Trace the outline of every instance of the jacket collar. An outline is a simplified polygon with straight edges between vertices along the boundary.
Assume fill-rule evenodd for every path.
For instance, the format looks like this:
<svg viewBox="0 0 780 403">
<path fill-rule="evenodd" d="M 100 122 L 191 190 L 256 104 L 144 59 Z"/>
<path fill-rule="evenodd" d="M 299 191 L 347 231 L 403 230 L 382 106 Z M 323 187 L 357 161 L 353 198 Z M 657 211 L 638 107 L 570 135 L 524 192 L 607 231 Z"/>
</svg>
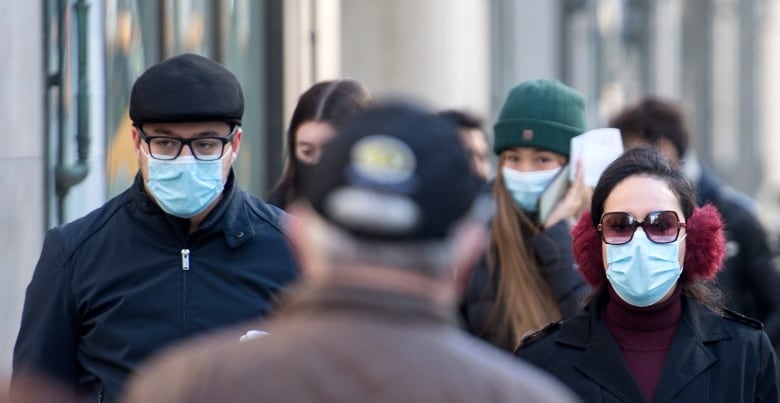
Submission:
<svg viewBox="0 0 780 403">
<path fill-rule="evenodd" d="M 644 401 L 644 397 L 632 377 L 623 359 L 618 346 L 599 316 L 599 309 L 604 300 L 597 297 L 581 312 L 570 320 L 562 324 L 558 342 L 584 351 L 574 364 L 577 369 L 623 401 Z M 705 344 L 733 338 L 733 334 L 726 326 L 719 315 L 683 294 L 683 315 L 674 336 L 671 349 L 656 394 L 656 401 L 668 401 L 695 377 L 716 362 L 717 358 Z"/>
<path fill-rule="evenodd" d="M 372 320 L 383 317 L 402 322 L 429 322 L 456 325 L 454 315 L 438 305 L 430 299 L 403 293 L 351 285 L 330 284 L 312 285 L 303 282 L 288 295 L 288 299 L 284 303 L 279 315 L 284 316 L 312 315 L 319 316 L 325 313 L 343 312 L 353 316 L 362 316 Z"/>
</svg>

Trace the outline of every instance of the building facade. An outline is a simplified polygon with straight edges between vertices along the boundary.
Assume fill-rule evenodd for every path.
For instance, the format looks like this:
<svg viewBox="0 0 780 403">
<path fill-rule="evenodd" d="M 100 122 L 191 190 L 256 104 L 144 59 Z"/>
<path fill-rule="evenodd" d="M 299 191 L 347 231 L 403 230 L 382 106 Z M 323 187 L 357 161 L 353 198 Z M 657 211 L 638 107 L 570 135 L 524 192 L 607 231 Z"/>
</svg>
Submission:
<svg viewBox="0 0 780 403">
<path fill-rule="evenodd" d="M 7 58 L 0 66 L 0 116 L 5 127 L 0 136 L 6 146 L 0 149 L 0 183 L 7 193 L 0 199 L 0 306 L 0 375 L 10 372 L 12 351 L 25 292 L 47 228 L 80 217 L 127 187 L 137 171 L 127 112 L 130 85 L 145 68 L 166 57 L 183 52 L 201 53 L 222 62 L 239 76 L 246 94 L 245 135 L 236 169 L 240 185 L 265 197 L 281 171 L 285 127 L 298 95 L 315 81 L 345 76 L 360 80 L 379 97 L 410 96 L 438 109 L 463 108 L 481 114 L 490 125 L 510 87 L 526 79 L 546 77 L 558 78 L 586 94 L 590 127 L 601 127 L 612 112 L 641 95 L 653 93 L 679 100 L 689 115 L 697 154 L 735 187 L 757 198 L 767 224 L 774 225 L 780 185 L 780 168 L 774 155 L 780 148 L 771 128 L 777 127 L 778 104 L 771 95 L 780 91 L 780 80 L 771 74 L 780 64 L 780 6 L 772 0 L 322 0 L 35 0 L 0 4 L 0 49 Z"/>
</svg>

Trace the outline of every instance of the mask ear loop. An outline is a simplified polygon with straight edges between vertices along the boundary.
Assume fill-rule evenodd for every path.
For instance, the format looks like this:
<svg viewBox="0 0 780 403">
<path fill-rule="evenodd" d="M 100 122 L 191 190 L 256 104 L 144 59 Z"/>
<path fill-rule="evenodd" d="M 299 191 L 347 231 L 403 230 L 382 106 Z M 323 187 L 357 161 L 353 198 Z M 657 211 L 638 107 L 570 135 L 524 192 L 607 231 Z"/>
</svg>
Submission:
<svg viewBox="0 0 780 403">
<path fill-rule="evenodd" d="M 723 229 L 723 222 L 717 209 L 712 204 L 707 204 L 694 210 L 693 214 L 686 221 L 686 231 L 684 235 L 686 239 L 686 249 L 683 267 L 687 268 L 683 272 L 682 277 L 690 279 L 712 279 L 721 268 L 725 257 L 725 235 Z"/>
</svg>

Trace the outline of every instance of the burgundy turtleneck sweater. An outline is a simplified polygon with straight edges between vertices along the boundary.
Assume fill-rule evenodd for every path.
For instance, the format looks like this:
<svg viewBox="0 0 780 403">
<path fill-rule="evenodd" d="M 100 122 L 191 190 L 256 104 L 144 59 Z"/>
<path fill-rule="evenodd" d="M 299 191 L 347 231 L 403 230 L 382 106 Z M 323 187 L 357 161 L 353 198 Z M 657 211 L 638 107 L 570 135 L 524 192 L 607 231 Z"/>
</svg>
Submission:
<svg viewBox="0 0 780 403">
<path fill-rule="evenodd" d="M 621 300 L 609 284 L 610 301 L 601 309 L 601 314 L 606 327 L 616 340 L 622 355 L 634 379 L 648 401 L 652 402 L 661 377 L 664 365 L 671 347 L 674 334 L 682 314 L 681 287 L 677 287 L 668 300 L 648 307 L 635 307 Z"/>
</svg>

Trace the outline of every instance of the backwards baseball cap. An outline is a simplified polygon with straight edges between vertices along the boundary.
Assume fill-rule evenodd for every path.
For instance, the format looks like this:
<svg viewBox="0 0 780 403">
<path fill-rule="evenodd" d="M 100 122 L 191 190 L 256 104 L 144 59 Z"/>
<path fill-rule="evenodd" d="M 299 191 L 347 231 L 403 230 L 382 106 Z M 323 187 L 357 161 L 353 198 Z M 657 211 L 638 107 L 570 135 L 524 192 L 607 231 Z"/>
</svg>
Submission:
<svg viewBox="0 0 780 403">
<path fill-rule="evenodd" d="M 395 102 L 375 105 L 357 114 L 346 124 L 335 138 L 324 146 L 322 158 L 318 164 L 301 172 L 301 196 L 309 201 L 316 211 L 328 221 L 363 239 L 387 241 L 432 240 L 445 238 L 454 224 L 469 213 L 480 187 L 480 180 L 472 173 L 465 151 L 457 136 L 456 128 L 447 121 L 420 107 L 406 103 Z"/>
<path fill-rule="evenodd" d="M 554 79 L 537 79 L 523 82 L 512 89 L 500 111 L 494 130 L 494 151 L 497 155 L 506 149 L 514 147 L 532 147 L 555 152 L 568 157 L 570 153 L 570 139 L 586 131 L 586 119 L 584 98 L 579 92 Z"/>
<path fill-rule="evenodd" d="M 129 111 L 130 117 L 134 124 L 217 121 L 223 121 L 237 125 L 241 123 L 244 107 L 244 99 L 240 84 L 234 74 L 215 61 L 195 54 L 181 54 L 167 59 L 147 69 L 134 83 L 131 93 Z"/>
</svg>

